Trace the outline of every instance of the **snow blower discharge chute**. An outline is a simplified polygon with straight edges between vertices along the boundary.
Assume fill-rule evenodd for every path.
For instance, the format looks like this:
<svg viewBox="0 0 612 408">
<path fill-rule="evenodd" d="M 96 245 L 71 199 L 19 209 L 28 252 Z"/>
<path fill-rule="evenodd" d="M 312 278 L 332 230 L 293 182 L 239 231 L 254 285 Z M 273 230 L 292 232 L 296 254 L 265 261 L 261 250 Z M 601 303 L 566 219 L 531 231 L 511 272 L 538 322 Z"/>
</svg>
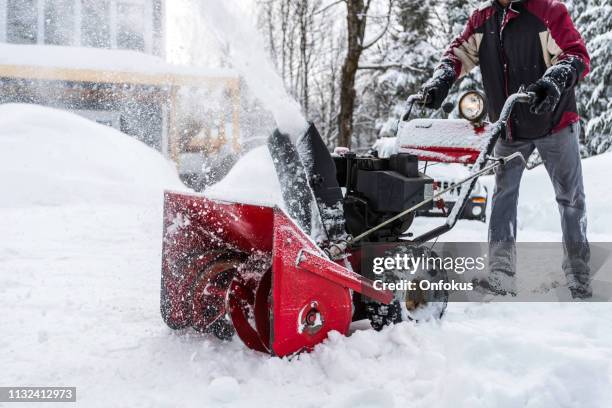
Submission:
<svg viewBox="0 0 612 408">
<path fill-rule="evenodd" d="M 377 289 L 374 279 L 384 280 L 447 279 L 445 270 L 426 270 L 404 276 L 374 276 L 371 270 L 362 270 L 363 258 L 378 243 L 394 244 L 379 247 L 419 256 L 432 251 L 422 244 L 448 231 L 453 227 L 478 177 L 516 157 L 494 158 L 490 156 L 516 102 L 527 102 L 531 95 L 519 92 L 509 98 L 498 121 L 490 124 L 466 120 L 422 119 L 409 120 L 409 111 L 421 99 L 417 94 L 408 100 L 409 109 L 398 127 L 395 154 L 382 159 L 376 152 L 360 155 L 347 151 L 331 156 L 313 124 L 294 145 L 288 136 L 276 131 L 267 141 L 280 183 L 284 204 L 283 208 L 213 200 L 199 194 L 165 192 L 161 298 L 161 313 L 166 324 L 173 329 L 193 328 L 225 340 L 237 335 L 249 348 L 281 357 L 311 350 L 334 330 L 346 335 L 352 321 L 368 318 L 375 329 L 404 320 L 443 316 L 448 296 L 444 291 L 406 292 Z M 408 233 L 416 210 L 430 208 L 446 190 L 437 190 L 432 179 L 419 171 L 419 160 L 472 163 L 471 176 L 460 182 L 463 187 L 458 200 L 443 225 L 416 237 Z M 441 139 L 445 144 L 430 144 Z"/>
</svg>

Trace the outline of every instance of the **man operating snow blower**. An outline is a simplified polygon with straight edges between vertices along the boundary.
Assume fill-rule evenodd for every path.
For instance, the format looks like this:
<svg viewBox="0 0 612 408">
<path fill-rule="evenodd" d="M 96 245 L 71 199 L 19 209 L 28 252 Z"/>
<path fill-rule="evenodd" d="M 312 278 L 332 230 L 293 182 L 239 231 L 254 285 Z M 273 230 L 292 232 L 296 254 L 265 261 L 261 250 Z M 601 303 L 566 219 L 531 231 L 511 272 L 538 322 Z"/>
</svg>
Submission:
<svg viewBox="0 0 612 408">
<path fill-rule="evenodd" d="M 562 265 L 573 298 L 586 298 L 591 296 L 588 265 L 590 252 L 586 234 L 587 222 L 578 140 L 579 126 L 574 87 L 588 72 L 590 60 L 583 40 L 574 26 L 565 6 L 559 0 L 491 0 L 484 3 L 471 15 L 463 32 L 450 44 L 432 78 L 423 85 L 423 92 L 426 107 L 438 109 L 442 104 L 455 80 L 468 73 L 476 66 L 480 66 L 490 119 L 494 121 L 498 118 L 506 98 L 524 85 L 536 95 L 529 105 L 519 106 L 514 111 L 503 136 L 496 144 L 495 153 L 499 158 L 518 151 L 527 159 L 536 147 L 541 156 L 554 188 L 561 218 L 565 256 Z M 514 244 L 517 233 L 517 205 L 521 176 L 526 165 L 518 160 L 497 168 L 489 230 L 490 254 L 490 275 L 479 283 L 483 289 L 498 294 L 516 294 L 515 277 L 516 250 Z"/>
</svg>

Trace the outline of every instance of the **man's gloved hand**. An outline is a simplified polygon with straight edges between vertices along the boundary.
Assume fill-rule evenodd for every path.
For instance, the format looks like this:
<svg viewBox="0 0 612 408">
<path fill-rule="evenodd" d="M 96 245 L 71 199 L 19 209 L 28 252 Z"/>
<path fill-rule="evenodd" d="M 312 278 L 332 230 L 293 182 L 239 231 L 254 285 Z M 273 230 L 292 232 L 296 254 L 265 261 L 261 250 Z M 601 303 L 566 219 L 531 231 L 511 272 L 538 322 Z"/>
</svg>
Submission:
<svg viewBox="0 0 612 408">
<path fill-rule="evenodd" d="M 543 77 L 528 87 L 526 91 L 535 93 L 535 98 L 530 103 L 530 111 L 534 114 L 540 115 L 543 114 L 553 112 L 559 101 L 561 96 L 560 87 L 548 78 Z"/>
<path fill-rule="evenodd" d="M 541 115 L 542 114 L 553 112 L 559 102 L 562 93 L 567 89 L 575 85 L 578 75 L 576 69 L 572 61 L 568 61 L 559 63 L 550 67 L 546 72 L 543 77 L 532 84 L 527 88 L 527 92 L 534 92 L 536 96 L 530 103 L 530 111 L 535 114 Z"/>
<path fill-rule="evenodd" d="M 442 64 L 435 71 L 433 77 L 424 84 L 421 89 L 421 92 L 423 96 L 423 106 L 432 109 L 439 109 L 447 95 L 455 79 L 455 74 L 453 69 L 449 66 Z"/>
</svg>

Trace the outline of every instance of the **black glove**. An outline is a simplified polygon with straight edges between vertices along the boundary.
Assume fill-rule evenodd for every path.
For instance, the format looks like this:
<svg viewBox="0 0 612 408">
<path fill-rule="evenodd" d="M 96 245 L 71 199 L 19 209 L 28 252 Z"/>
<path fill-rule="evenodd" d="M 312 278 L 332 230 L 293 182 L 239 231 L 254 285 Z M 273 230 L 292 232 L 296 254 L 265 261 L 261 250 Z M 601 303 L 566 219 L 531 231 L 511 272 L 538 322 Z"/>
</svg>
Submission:
<svg viewBox="0 0 612 408">
<path fill-rule="evenodd" d="M 563 61 L 550 67 L 546 72 L 543 77 L 532 84 L 527 88 L 527 92 L 531 92 L 535 93 L 535 97 L 530 104 L 530 111 L 535 114 L 541 115 L 542 114 L 553 112 L 558 104 L 562 94 L 565 90 L 574 86 L 577 81 L 578 74 L 574 61 Z"/>
<path fill-rule="evenodd" d="M 423 96 L 423 106 L 432 109 L 439 109 L 447 95 L 455 79 L 455 73 L 452 67 L 442 64 L 435 71 L 433 77 L 422 86 L 421 92 Z"/>
<path fill-rule="evenodd" d="M 548 78 L 543 77 L 528 87 L 526 91 L 535 93 L 535 97 L 530 102 L 530 111 L 534 114 L 541 115 L 547 113 L 553 112 L 559 101 L 561 96 L 561 89 L 558 84 Z"/>
</svg>

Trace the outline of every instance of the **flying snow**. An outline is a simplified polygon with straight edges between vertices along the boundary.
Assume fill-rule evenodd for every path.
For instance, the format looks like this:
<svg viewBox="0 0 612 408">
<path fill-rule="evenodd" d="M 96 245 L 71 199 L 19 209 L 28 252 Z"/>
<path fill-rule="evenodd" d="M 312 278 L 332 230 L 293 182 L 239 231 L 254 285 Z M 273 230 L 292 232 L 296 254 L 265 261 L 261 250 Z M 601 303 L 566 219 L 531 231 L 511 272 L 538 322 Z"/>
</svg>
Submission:
<svg viewBox="0 0 612 408">
<path fill-rule="evenodd" d="M 289 135 L 294 142 L 304 133 L 308 125 L 299 105 L 286 91 L 282 80 L 276 71 L 266 52 L 260 33 L 251 22 L 251 18 L 233 1 L 211 1 L 202 3 L 201 12 L 218 41 L 229 46 L 229 52 L 233 67 L 238 70 L 247 83 L 249 88 L 272 113 L 280 131 Z"/>
</svg>

